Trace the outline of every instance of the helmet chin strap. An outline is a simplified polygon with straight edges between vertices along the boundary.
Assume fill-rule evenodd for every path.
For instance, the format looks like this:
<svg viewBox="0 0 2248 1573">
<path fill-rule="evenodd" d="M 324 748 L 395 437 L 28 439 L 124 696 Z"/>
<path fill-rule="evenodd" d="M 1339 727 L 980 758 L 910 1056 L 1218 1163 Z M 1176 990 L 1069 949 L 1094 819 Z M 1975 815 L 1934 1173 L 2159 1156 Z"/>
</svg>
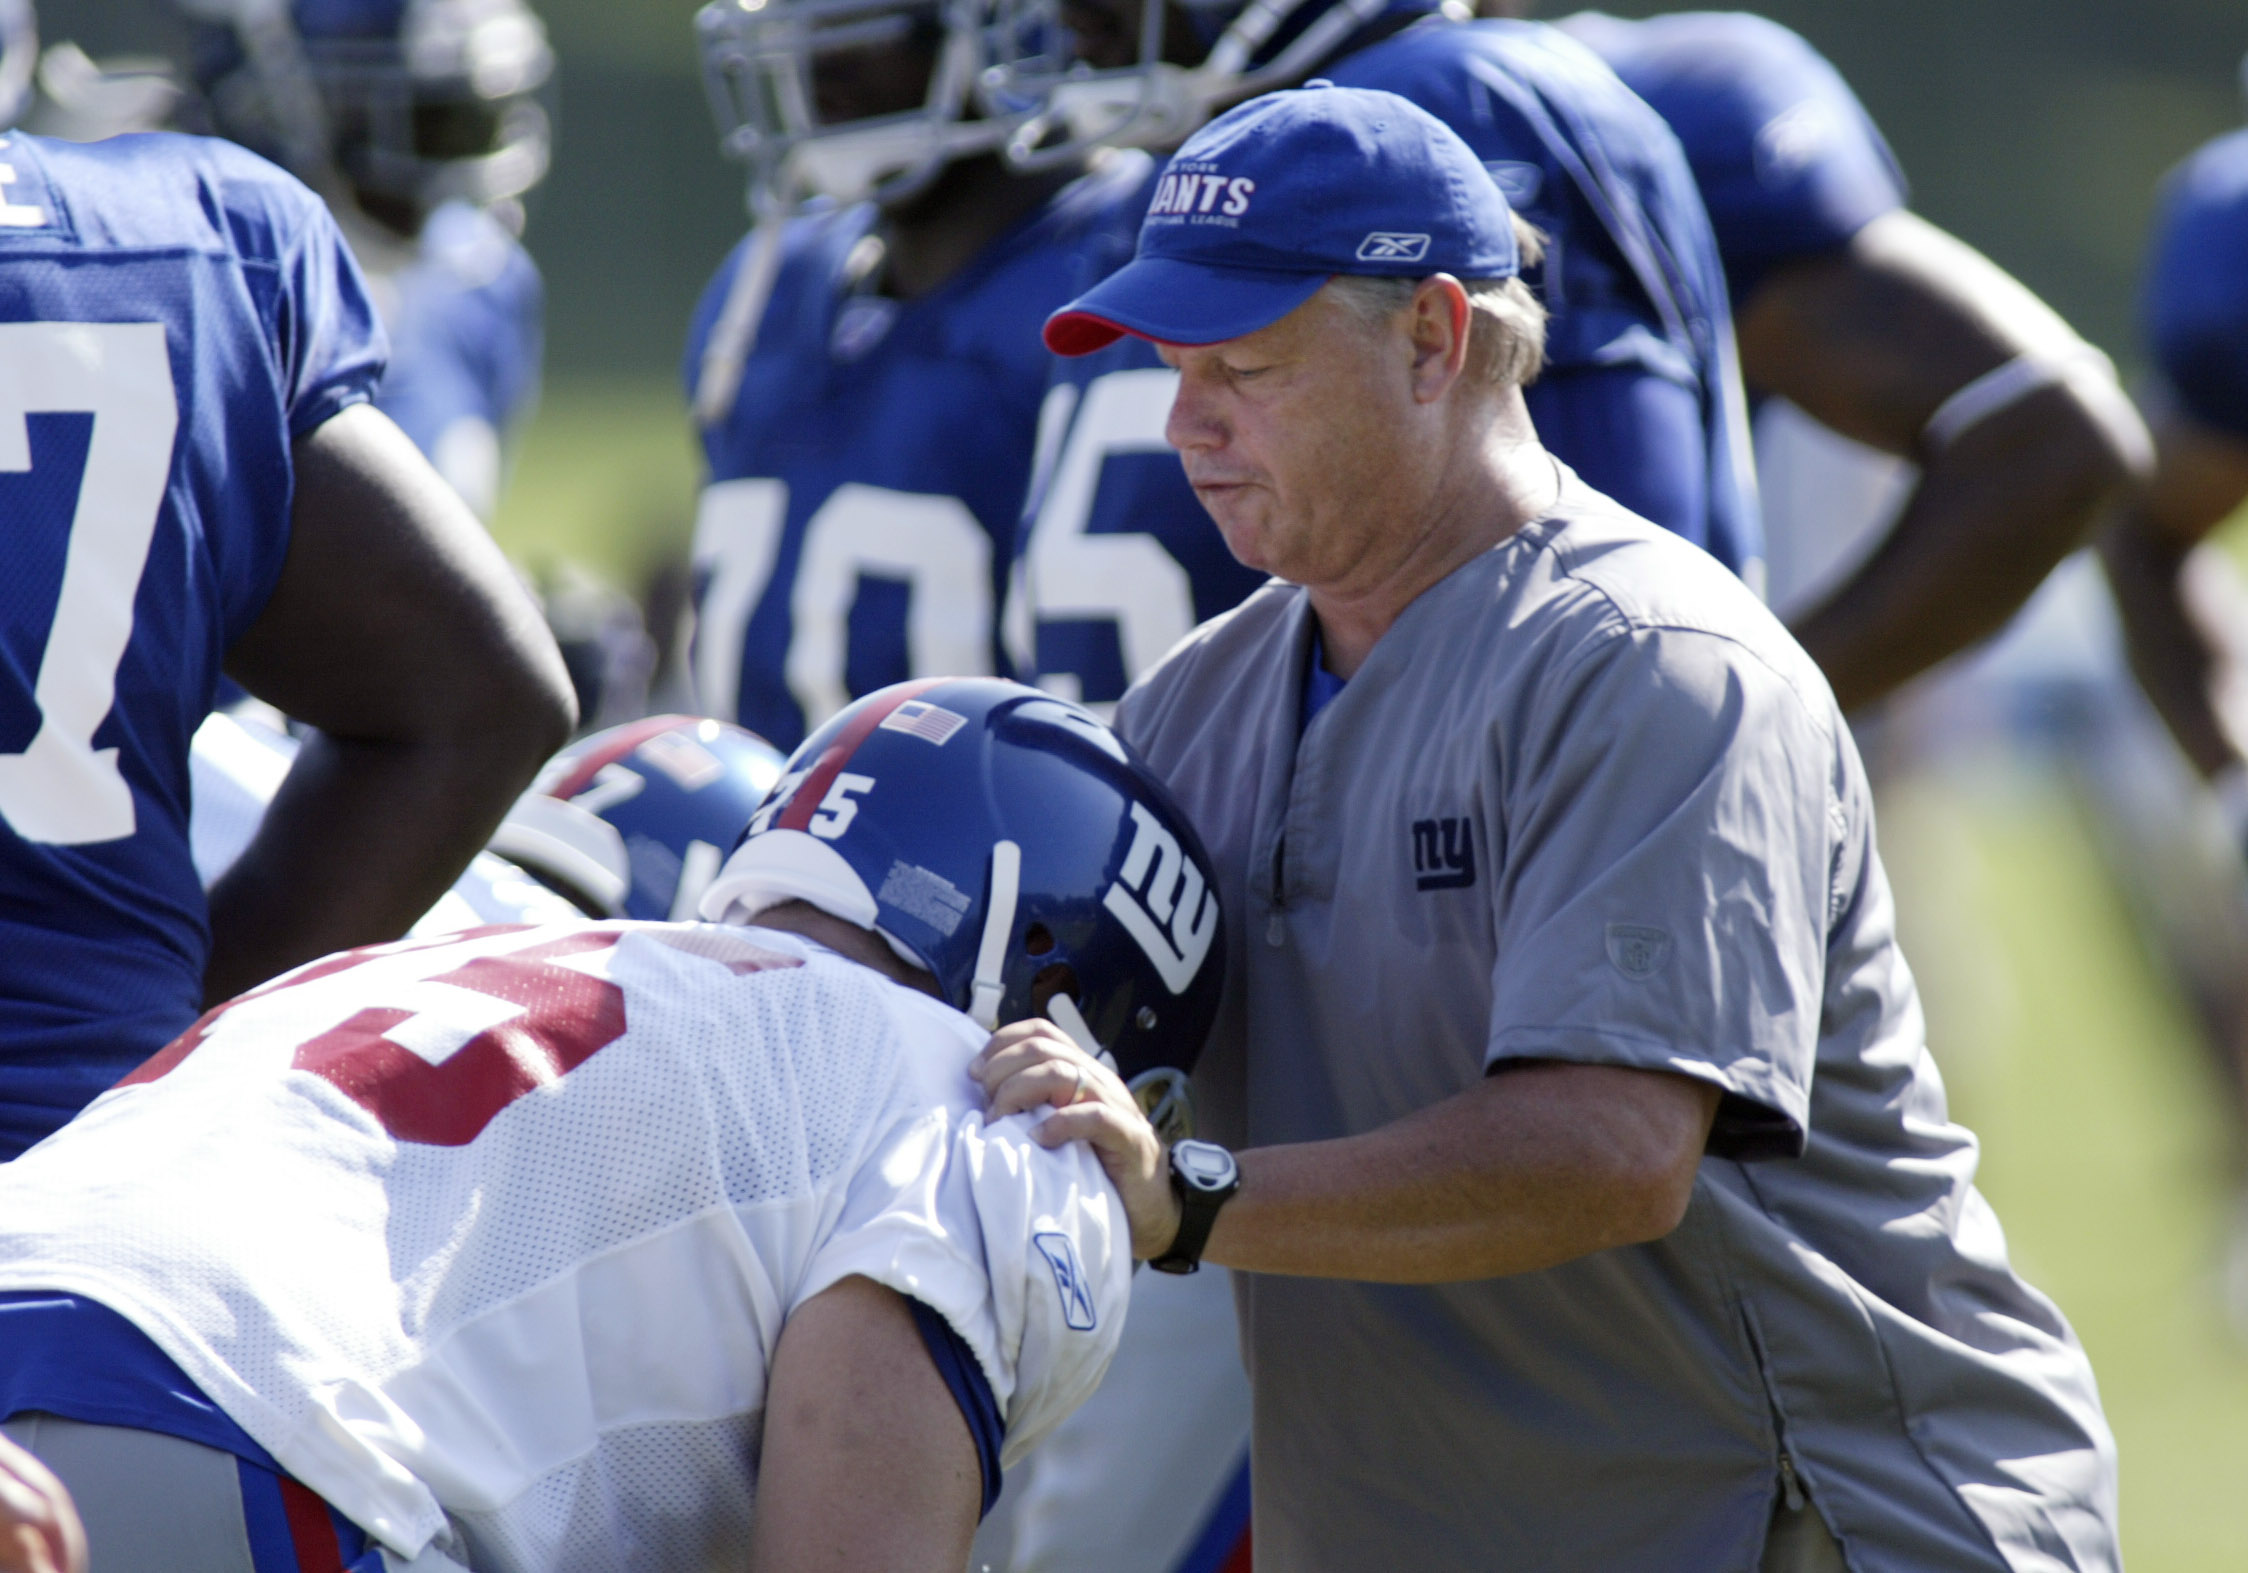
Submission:
<svg viewBox="0 0 2248 1573">
<path fill-rule="evenodd" d="M 717 426 L 731 412 L 779 271 L 785 227 L 794 203 L 792 191 L 777 191 L 761 181 L 754 190 L 755 223 L 748 252 L 733 277 L 719 317 L 704 347 L 693 405 L 694 417 L 705 427 Z"/>
<path fill-rule="evenodd" d="M 1112 1069 L 1115 1065 L 1114 1059 L 1099 1045 L 1074 998 L 1065 992 L 1056 992 L 1046 1005 L 1046 1015 L 1088 1054 L 1102 1061 Z"/>
<path fill-rule="evenodd" d="M 1019 894 L 1021 854 L 1019 845 L 1009 839 L 994 843 L 991 856 L 991 892 L 980 942 L 968 1015 L 986 1031 L 996 1030 L 998 1012 L 1004 990 L 1002 975 L 1014 926 Z"/>
</svg>

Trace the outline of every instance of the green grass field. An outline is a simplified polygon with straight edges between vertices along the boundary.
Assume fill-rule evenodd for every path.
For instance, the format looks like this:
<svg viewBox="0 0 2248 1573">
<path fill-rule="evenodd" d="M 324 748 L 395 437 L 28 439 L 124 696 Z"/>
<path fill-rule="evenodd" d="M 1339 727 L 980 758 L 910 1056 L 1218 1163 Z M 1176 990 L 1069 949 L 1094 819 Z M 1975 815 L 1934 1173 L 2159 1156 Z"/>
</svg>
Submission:
<svg viewBox="0 0 2248 1573">
<path fill-rule="evenodd" d="M 1888 784 L 1881 801 L 1882 846 L 1898 893 L 1901 929 L 1926 999 L 1933 1043 L 1959 1114 L 1985 1141 L 1982 1183 L 2006 1224 L 2018 1266 L 2068 1312 L 2092 1354 L 2121 1447 L 2125 1537 L 2133 1573 L 2223 1573 L 2248 1567 L 2248 1505 L 2234 1495 L 2248 1461 L 2248 1354 L 2226 1332 L 2215 1299 L 2215 1264 L 2230 1205 L 2234 1159 L 2226 1094 L 2181 1002 L 2139 942 L 2068 789 L 2019 765 L 1917 774 Z M 495 533 L 517 561 L 538 574 L 569 561 L 628 588 L 687 547 L 698 465 L 677 391 L 661 382 L 554 386 L 524 439 Z"/>
<path fill-rule="evenodd" d="M 1881 802 L 1881 841 L 1898 893 L 1901 932 L 1925 995 L 1932 1043 L 1952 1091 L 1953 1110 L 1984 1139 L 1983 1187 L 2005 1223 L 2018 1267 L 2067 1311 L 2091 1353 L 2121 1450 L 2124 1539 L 2133 1573 L 2211 1573 L 2248 1567 L 2248 1507 L 2235 1495 L 2248 1454 L 2248 1353 L 2229 1336 L 2218 1309 L 2214 1274 L 2233 1189 L 2228 1095 L 2182 1003 L 2140 943 L 2068 790 L 2014 766 L 1972 778 L 1921 776 L 1892 784 Z"/>
<path fill-rule="evenodd" d="M 636 593 L 653 567 L 687 552 L 701 462 L 678 387 L 668 382 L 549 382 L 536 415 L 516 445 L 512 473 L 492 533 L 518 565 L 540 578 L 565 561 Z"/>
</svg>

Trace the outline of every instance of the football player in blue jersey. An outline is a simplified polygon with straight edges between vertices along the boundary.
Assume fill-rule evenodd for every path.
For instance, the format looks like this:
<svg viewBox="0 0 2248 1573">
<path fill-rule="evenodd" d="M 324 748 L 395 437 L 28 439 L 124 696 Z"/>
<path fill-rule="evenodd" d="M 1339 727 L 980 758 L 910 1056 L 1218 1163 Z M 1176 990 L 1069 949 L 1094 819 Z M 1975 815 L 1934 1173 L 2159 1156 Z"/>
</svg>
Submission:
<svg viewBox="0 0 2248 1573">
<path fill-rule="evenodd" d="M 1588 12 L 1559 23 L 1598 52 L 1677 133 L 1709 210 L 1731 292 L 1743 370 L 1752 393 L 1778 395 L 1828 429 L 1921 467 L 1893 518 L 1864 509 L 1865 541 L 1807 541 L 1842 511 L 1831 465 L 1805 487 L 1767 486 L 1766 519 L 1775 564 L 1789 563 L 1773 598 L 1848 710 L 1866 704 L 2000 628 L 2146 464 L 2146 434 L 2105 359 L 2021 284 L 1970 247 L 1907 210 L 1905 180 L 1870 117 L 1834 68 L 1796 33 L 1748 13 L 1685 13 L 1632 22 Z M 1764 442 L 1803 430 L 1784 410 L 1758 428 L 1768 475 L 1810 446 Z M 1488 11 L 1519 14 L 1522 0 L 1482 0 Z"/>
<path fill-rule="evenodd" d="M 573 707 L 558 656 L 527 597 L 460 501 L 367 396 L 382 369 L 383 338 L 356 268 L 327 212 L 302 184 L 227 143 L 158 133 L 81 146 L 17 134 L 0 140 L 0 513 L 11 525 L 11 572 L 0 602 L 0 1159 L 22 1151 L 195 1019 L 205 998 L 225 998 L 304 959 L 401 932 L 446 888 L 569 725 Z M 206 901 L 189 850 L 188 740 L 208 711 L 222 671 L 314 726 L 259 835 Z"/>
<path fill-rule="evenodd" d="M 327 198 L 366 275 L 392 343 L 391 363 L 374 400 L 415 442 L 484 520 L 491 519 L 501 489 L 503 441 L 535 401 L 543 342 L 542 279 L 518 240 L 522 196 L 544 176 L 549 160 L 549 122 L 538 95 L 553 69 L 543 26 L 522 0 L 178 0 L 193 23 L 192 70 L 211 129 L 282 163 Z"/>
<path fill-rule="evenodd" d="M 1176 141 L 1217 104 L 1317 74 L 1341 85 L 1394 90 L 1451 123 L 1494 171 L 1514 208 L 1545 236 L 1545 261 L 1526 275 L 1552 315 L 1547 369 L 1526 395 L 1545 444 L 1595 486 L 1754 578 L 1762 552 L 1743 401 L 1718 254 L 1685 163 L 1664 127 L 1589 51 L 1552 29 L 1524 22 L 1466 26 L 1431 0 L 1309 0 L 1272 7 L 1216 3 L 1143 10 L 1136 0 L 1067 0 L 1067 61 L 1031 55 L 1008 61 L 1009 79 L 1045 107 L 1016 139 L 1015 156 L 1032 165 L 1086 140 Z M 1174 379 L 1143 342 L 1129 341 L 1056 369 L 1048 438 L 1005 618 L 1010 654 L 1044 686 L 1104 706 L 1196 623 L 1231 607 L 1262 580 L 1230 559 L 1161 437 Z M 1021 25 L 1005 34 L 1009 44 L 1036 34 Z"/>
<path fill-rule="evenodd" d="M 750 162 L 752 202 L 762 221 L 721 267 L 694 316 L 684 370 L 709 468 L 695 534 L 695 676 L 700 706 L 790 747 L 852 697 L 910 676 L 999 670 L 994 616 L 1027 483 L 1049 358 L 1038 337 L 1043 316 L 1130 254 L 1147 160 L 1138 155 L 1011 173 L 998 151 L 1019 117 L 980 93 L 996 13 L 987 0 L 718 0 L 697 17 L 707 73 L 728 150 Z"/>
</svg>

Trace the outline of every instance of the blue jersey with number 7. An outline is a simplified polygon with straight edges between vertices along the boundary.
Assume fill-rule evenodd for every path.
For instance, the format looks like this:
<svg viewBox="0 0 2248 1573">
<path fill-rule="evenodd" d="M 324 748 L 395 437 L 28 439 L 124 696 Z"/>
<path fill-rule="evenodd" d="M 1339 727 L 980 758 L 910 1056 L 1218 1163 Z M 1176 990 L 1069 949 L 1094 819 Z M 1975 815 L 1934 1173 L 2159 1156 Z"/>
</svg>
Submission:
<svg viewBox="0 0 2248 1573">
<path fill-rule="evenodd" d="M 0 1159 L 15 1156 L 192 1023 L 200 1009 L 209 926 L 187 838 L 189 739 L 209 709 L 225 652 L 261 613 L 288 548 L 292 440 L 369 393 L 385 360 L 383 335 L 340 234 L 317 197 L 269 163 L 226 143 L 159 133 L 81 146 L 19 135 L 0 138 L 0 523 L 9 565 L 0 578 Z"/>
</svg>

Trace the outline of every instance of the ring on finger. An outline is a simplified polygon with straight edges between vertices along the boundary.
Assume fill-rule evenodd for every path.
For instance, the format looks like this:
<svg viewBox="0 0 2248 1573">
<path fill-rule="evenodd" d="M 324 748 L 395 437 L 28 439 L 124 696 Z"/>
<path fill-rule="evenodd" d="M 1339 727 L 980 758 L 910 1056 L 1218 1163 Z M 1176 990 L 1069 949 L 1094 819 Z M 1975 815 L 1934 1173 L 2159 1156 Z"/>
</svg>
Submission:
<svg viewBox="0 0 2248 1573">
<path fill-rule="evenodd" d="M 1085 1093 L 1084 1072 L 1082 1065 L 1072 1062 L 1074 1081 L 1071 1104 L 1082 1101 Z"/>
</svg>

